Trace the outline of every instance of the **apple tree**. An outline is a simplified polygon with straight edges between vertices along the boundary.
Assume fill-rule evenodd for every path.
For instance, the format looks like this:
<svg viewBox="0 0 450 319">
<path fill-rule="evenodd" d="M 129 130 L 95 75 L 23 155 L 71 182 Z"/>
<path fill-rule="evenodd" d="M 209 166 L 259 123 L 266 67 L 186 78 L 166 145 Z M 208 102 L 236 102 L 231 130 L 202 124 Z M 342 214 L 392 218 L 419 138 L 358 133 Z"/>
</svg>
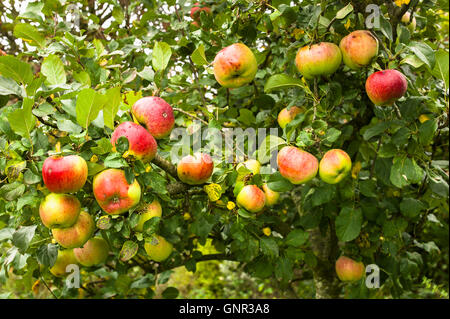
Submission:
<svg viewBox="0 0 450 319">
<path fill-rule="evenodd" d="M 179 0 L 25 1 L 1 0 L 0 9 L 0 292 L 3 297 L 19 296 L 18 291 L 2 291 L 1 286 L 14 277 L 23 297 L 31 297 L 38 282 L 44 285 L 55 298 L 153 298 L 157 286 L 168 281 L 174 268 L 183 267 L 194 273 L 203 260 L 228 260 L 240 262 L 245 272 L 256 278 L 274 278 L 283 290 L 296 291 L 302 281 L 313 279 L 315 298 L 389 298 L 448 297 L 448 224 L 449 200 L 448 113 L 449 109 L 448 0 L 284 1 L 207 0 L 200 2 Z M 150 97 L 161 100 L 162 115 L 146 116 L 136 103 Z M 75 164 L 66 165 L 71 177 L 44 161 L 76 156 Z M 178 295 L 176 287 L 166 287 L 161 296 L 172 299 Z M 197 246 L 210 241 L 215 253 L 202 253 Z M 116 131 L 119 126 L 133 127 L 133 134 Z M 57 184 L 68 184 L 67 189 L 52 188 L 50 180 Z M 117 196 L 122 185 L 133 190 Z M 357 50 L 345 49 L 360 39 Z M 114 194 L 112 202 L 104 199 L 108 191 Z M 76 164 L 87 168 L 74 174 Z M 328 157 L 339 159 L 327 166 Z M 67 239 L 76 231 L 76 242 Z"/>
</svg>

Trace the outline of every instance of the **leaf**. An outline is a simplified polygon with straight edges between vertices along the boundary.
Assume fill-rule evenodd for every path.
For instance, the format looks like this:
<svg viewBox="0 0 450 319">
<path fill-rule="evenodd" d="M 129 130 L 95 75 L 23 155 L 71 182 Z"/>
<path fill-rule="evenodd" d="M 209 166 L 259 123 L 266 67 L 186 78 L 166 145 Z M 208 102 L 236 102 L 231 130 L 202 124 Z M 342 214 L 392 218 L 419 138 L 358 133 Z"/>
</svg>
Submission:
<svg viewBox="0 0 450 319">
<path fill-rule="evenodd" d="M 140 77 L 148 81 L 153 82 L 155 73 L 151 67 L 145 66 L 142 71 L 137 73 Z"/>
<path fill-rule="evenodd" d="M 13 236 L 12 237 L 12 241 L 13 245 L 17 247 L 21 253 L 26 253 L 24 252 L 28 249 L 29 245 L 35 234 L 35 231 L 37 227 L 36 225 L 31 225 L 33 226 L 23 226 L 14 232 Z"/>
<path fill-rule="evenodd" d="M 152 57 L 152 64 L 155 71 L 164 70 L 167 66 L 169 62 L 172 52 L 170 47 L 167 43 L 163 42 L 156 42 L 153 50 Z"/>
<path fill-rule="evenodd" d="M 14 30 L 14 35 L 16 38 L 20 38 L 27 42 L 28 43 L 34 46 L 38 46 L 41 48 L 45 47 L 46 43 L 45 39 L 40 33 L 33 25 L 26 23 L 20 23 L 15 25 Z"/>
<path fill-rule="evenodd" d="M 391 169 L 390 176 L 390 180 L 393 185 L 399 188 L 403 187 L 410 184 L 418 183 L 422 180 L 424 172 L 417 164 L 414 159 L 409 158 L 405 157 L 394 157 L 394 163 Z"/>
<path fill-rule="evenodd" d="M 100 111 L 103 107 L 107 100 L 106 96 L 101 94 L 90 88 L 88 88 L 80 91 L 77 97 L 76 104 L 76 118 L 78 123 L 83 127 L 87 129 L 89 125 L 92 121 L 96 119 Z"/>
<path fill-rule="evenodd" d="M 363 133 L 363 136 L 364 140 L 368 140 L 373 137 L 376 136 L 380 135 L 382 133 L 390 126 L 390 122 L 380 122 L 369 128 Z"/>
<path fill-rule="evenodd" d="M 278 192 L 285 192 L 289 191 L 293 188 L 293 184 L 288 180 L 283 177 L 279 172 L 275 172 L 274 174 L 271 174 L 267 183 L 268 187 L 273 191 Z"/>
<path fill-rule="evenodd" d="M 149 288 L 149 287 L 154 285 L 155 283 L 155 278 L 153 274 L 149 273 L 134 281 L 132 283 L 130 287 L 132 289 L 138 289 Z"/>
<path fill-rule="evenodd" d="M 10 78 L 14 80 L 18 83 L 25 84 L 29 84 L 33 79 L 33 74 L 30 65 L 26 63 L 21 61 L 15 57 L 9 55 L 7 56 L 0 56 L 0 74 L 5 77 Z"/>
<path fill-rule="evenodd" d="M 102 216 L 97 220 L 96 227 L 102 230 L 107 230 L 111 228 L 112 226 L 112 222 L 110 216 Z"/>
<path fill-rule="evenodd" d="M 121 100 L 121 86 L 116 86 L 118 87 L 114 87 L 107 90 L 105 96 L 106 94 L 107 103 L 104 104 L 103 110 L 103 114 L 104 124 L 108 127 L 113 130 L 114 128 L 114 120 L 117 113 L 119 109 L 119 107 Z"/>
<path fill-rule="evenodd" d="M 264 237 L 260 239 L 260 247 L 263 254 L 272 258 L 274 258 L 278 257 L 279 253 L 278 245 L 277 244 L 274 238 L 270 238 Z"/>
<path fill-rule="evenodd" d="M 162 293 L 162 297 L 165 299 L 176 299 L 179 294 L 179 292 L 177 288 L 173 287 L 167 287 Z"/>
<path fill-rule="evenodd" d="M 408 48 L 423 62 L 432 70 L 435 66 L 436 60 L 435 54 L 432 48 L 425 43 L 413 41 L 408 44 Z"/>
<path fill-rule="evenodd" d="M 389 21 L 381 14 L 379 15 L 380 25 L 380 29 L 383 34 L 392 42 L 393 40 L 392 31 L 392 27 Z"/>
<path fill-rule="evenodd" d="M 135 256 L 137 252 L 139 247 L 138 244 L 132 241 L 125 241 L 119 254 L 119 257 L 121 261 L 125 262 L 131 259 Z"/>
<path fill-rule="evenodd" d="M 3 185 L 0 189 L 0 196 L 1 196 L 8 201 L 12 201 L 21 196 L 25 191 L 25 185 L 18 182 L 13 182 L 15 183 L 7 184 Z"/>
<path fill-rule="evenodd" d="M 449 87 L 449 52 L 446 51 L 442 49 L 439 49 L 436 53 L 435 58 L 436 56 L 436 62 L 435 66 L 432 71 L 432 74 L 437 78 L 443 80 L 445 84 L 445 88 L 448 89 Z"/>
<path fill-rule="evenodd" d="M 295 229 L 290 232 L 287 236 L 285 240 L 285 243 L 290 246 L 297 247 L 301 246 L 302 245 L 307 241 L 309 236 L 308 232 L 305 231 L 301 229 Z"/>
<path fill-rule="evenodd" d="M 105 138 L 101 138 L 101 139 L 97 141 L 97 146 L 93 147 L 91 147 L 91 150 L 94 154 L 101 155 L 108 153 L 110 153 L 112 150 L 112 145 L 109 139 Z"/>
<path fill-rule="evenodd" d="M 57 258 L 58 252 L 58 246 L 55 244 L 46 244 L 38 248 L 37 253 L 37 259 L 39 263 L 47 267 L 52 267 L 55 263 Z"/>
<path fill-rule="evenodd" d="M 277 136 L 273 135 L 267 135 L 261 143 L 258 149 L 257 154 L 258 158 L 256 159 L 262 164 L 264 164 L 270 161 L 273 152 L 277 150 L 279 146 L 287 144 L 285 140 Z"/>
<path fill-rule="evenodd" d="M 334 197 L 336 193 L 336 187 L 333 185 L 324 183 L 324 184 L 318 187 L 313 190 L 314 191 L 311 197 L 312 206 L 315 207 L 330 202 Z"/>
<path fill-rule="evenodd" d="M 64 70 L 64 66 L 62 62 L 58 56 L 52 54 L 45 58 L 41 67 L 41 73 L 45 75 L 47 79 L 48 84 L 52 85 L 65 84 L 66 82 L 66 75 Z"/>
<path fill-rule="evenodd" d="M 281 89 L 293 87 L 297 87 L 304 88 L 304 86 L 300 79 L 296 79 L 284 74 L 278 74 L 270 77 L 267 81 L 264 87 L 264 92 L 266 93 L 273 90 L 277 89 Z"/>
<path fill-rule="evenodd" d="M 11 79 L 0 76 L 0 95 L 8 95 L 12 94 L 14 95 L 21 96 L 22 94 L 20 86 L 13 80 Z"/>
<path fill-rule="evenodd" d="M 13 131 L 23 137 L 30 139 L 30 134 L 31 130 L 35 127 L 36 123 L 36 118 L 32 113 L 32 109 L 34 101 L 29 98 L 24 98 L 22 108 L 16 110 L 12 112 L 8 115 L 8 120 Z"/>
<path fill-rule="evenodd" d="M 419 132 L 419 143 L 425 146 L 429 145 L 432 141 L 436 131 L 437 131 L 438 127 L 437 123 L 435 119 L 430 119 L 421 124 L 420 123 Z"/>
<path fill-rule="evenodd" d="M 222 188 L 219 184 L 215 184 L 214 183 L 206 185 L 203 188 L 205 192 L 206 192 L 210 200 L 211 201 L 215 201 L 219 200 L 222 194 L 223 193 Z"/>
<path fill-rule="evenodd" d="M 348 3 L 345 7 L 339 10 L 336 14 L 336 19 L 343 19 L 349 14 L 353 11 L 353 7 L 351 3 Z"/>
<path fill-rule="evenodd" d="M 402 214 L 406 217 L 413 218 L 419 215 L 421 210 L 425 209 L 425 205 L 419 200 L 417 200 L 413 198 L 404 198 L 400 204 L 400 210 Z"/>
<path fill-rule="evenodd" d="M 335 222 L 336 228 L 336 234 L 339 240 L 346 242 L 350 241 L 356 238 L 359 234 L 362 226 L 363 216 L 362 212 L 360 208 L 355 209 L 350 207 L 344 207 L 340 212 L 339 217 L 338 215 Z"/>
<path fill-rule="evenodd" d="M 205 55 L 205 49 L 203 44 L 200 44 L 194 51 L 191 56 L 192 61 L 197 65 L 201 66 L 203 65 L 207 65 L 208 63 L 208 62 Z"/>
</svg>

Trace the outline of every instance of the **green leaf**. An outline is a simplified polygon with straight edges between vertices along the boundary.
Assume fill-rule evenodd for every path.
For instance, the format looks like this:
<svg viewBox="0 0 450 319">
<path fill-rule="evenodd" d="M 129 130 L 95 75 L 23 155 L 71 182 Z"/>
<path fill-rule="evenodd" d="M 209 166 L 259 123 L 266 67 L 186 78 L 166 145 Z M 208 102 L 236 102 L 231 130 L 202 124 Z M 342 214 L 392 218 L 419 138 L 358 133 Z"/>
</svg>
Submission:
<svg viewBox="0 0 450 319">
<path fill-rule="evenodd" d="M 277 150 L 279 146 L 287 144 L 285 140 L 275 135 L 267 135 L 261 143 L 258 149 L 257 154 L 257 160 L 262 164 L 268 163 L 270 160 L 272 156 L 272 152 L 276 151 Z"/>
<path fill-rule="evenodd" d="M 363 133 L 363 136 L 364 140 L 368 140 L 373 137 L 376 136 L 377 136 L 384 132 L 391 124 L 390 122 L 380 122 L 369 128 Z"/>
<path fill-rule="evenodd" d="M 242 108 L 244 109 L 240 109 L 240 114 L 237 120 L 243 123 L 248 126 L 252 126 L 256 121 L 256 119 L 251 110 L 246 109 Z"/>
<path fill-rule="evenodd" d="M 125 262 L 131 259 L 135 256 L 137 252 L 139 247 L 138 244 L 132 241 L 125 241 L 119 254 L 119 257 L 121 261 Z"/>
<path fill-rule="evenodd" d="M 96 119 L 100 111 L 103 107 L 107 100 L 106 96 L 101 94 L 90 88 L 88 88 L 80 91 L 77 97 L 76 104 L 76 118 L 78 123 L 83 127 L 87 129 L 89 125 L 92 121 Z"/>
<path fill-rule="evenodd" d="M 162 297 L 165 299 L 176 299 L 178 297 L 179 293 L 178 289 L 174 287 L 167 287 L 162 293 Z"/>
<path fill-rule="evenodd" d="M 390 180 L 395 187 L 401 188 L 407 185 L 414 183 L 418 183 L 422 180 L 424 172 L 417 164 L 414 159 L 406 157 L 394 157 L 394 163 L 391 169 L 390 176 Z"/>
<path fill-rule="evenodd" d="M 145 66 L 142 71 L 137 73 L 140 77 L 148 81 L 153 82 L 154 80 L 154 76 L 155 74 L 152 68 L 147 66 Z"/>
<path fill-rule="evenodd" d="M 430 145 L 437 130 L 439 128 L 435 119 L 430 119 L 421 124 L 420 123 L 419 132 L 419 143 L 425 146 Z"/>
<path fill-rule="evenodd" d="M 99 229 L 103 230 L 107 230 L 111 228 L 112 226 L 112 222 L 110 216 L 109 216 L 105 215 L 107 216 L 102 216 L 98 219 L 96 224 Z"/>
<path fill-rule="evenodd" d="M 152 62 L 153 68 L 157 71 L 164 70 L 167 66 L 169 62 L 172 52 L 170 47 L 167 43 L 163 42 L 156 42 L 153 50 L 152 57 Z"/>
<path fill-rule="evenodd" d="M 121 100 L 121 86 L 116 86 L 118 87 L 114 87 L 107 90 L 105 95 L 108 102 L 104 104 L 103 110 L 103 114 L 104 124 L 108 127 L 113 130 L 114 128 L 114 120 L 116 115 L 118 111 Z"/>
<path fill-rule="evenodd" d="M 14 182 L 12 183 L 3 185 L 0 189 L 0 194 L 4 199 L 8 201 L 12 201 L 19 197 L 24 193 L 25 189 L 26 188 L 24 184 L 18 182 Z"/>
<path fill-rule="evenodd" d="M 361 228 L 363 220 L 363 215 L 361 209 L 359 208 L 344 207 L 340 212 L 339 216 L 337 217 L 335 222 L 336 226 L 336 234 L 339 240 L 346 242 L 350 241 L 354 239 L 359 235 Z"/>
<path fill-rule="evenodd" d="M 33 25 L 26 23 L 20 23 L 15 25 L 14 30 L 14 35 L 16 38 L 20 38 L 22 39 L 29 44 L 33 45 L 34 46 L 39 46 L 40 48 L 44 48 L 46 44 L 46 40 L 45 39 L 40 33 Z"/>
<path fill-rule="evenodd" d="M 22 92 L 20 87 L 14 80 L 0 76 L 0 95 L 8 95 L 12 94 L 14 95 L 21 96 Z"/>
<path fill-rule="evenodd" d="M 309 236 L 308 232 L 305 231 L 301 229 L 295 229 L 290 232 L 287 236 L 285 240 L 285 243 L 290 246 L 298 247 L 302 245 L 307 241 Z"/>
<path fill-rule="evenodd" d="M 58 245 L 54 244 L 46 244 L 38 248 L 37 253 L 37 259 L 39 263 L 47 267 L 52 267 L 55 263 L 57 258 L 58 252 Z"/>
<path fill-rule="evenodd" d="M 33 74 L 30 65 L 26 63 L 21 61 L 15 57 L 9 55 L 7 56 L 0 56 L 0 74 L 5 77 L 14 79 L 18 83 L 25 84 L 29 84 L 33 79 Z"/>
<path fill-rule="evenodd" d="M 272 190 L 276 192 L 285 192 L 289 191 L 293 188 L 293 184 L 288 180 L 283 177 L 279 172 L 275 172 L 274 174 L 271 174 L 267 183 L 268 187 Z"/>
<path fill-rule="evenodd" d="M 439 49 L 436 53 L 436 62 L 435 66 L 432 71 L 432 74 L 437 78 L 443 80 L 445 84 L 445 88 L 448 89 L 449 87 L 449 52 L 446 51 L 442 49 Z"/>
<path fill-rule="evenodd" d="M 345 7 L 339 10 L 336 14 L 336 19 L 343 19 L 349 14 L 353 11 L 353 7 L 351 3 L 348 3 Z"/>
<path fill-rule="evenodd" d="M 17 247 L 21 253 L 25 253 L 29 246 L 29 245 L 35 234 L 35 231 L 37 227 L 36 225 L 31 225 L 33 226 L 23 226 L 14 232 L 13 236 L 12 237 L 12 241 L 13 245 Z"/>
<path fill-rule="evenodd" d="M 205 49 L 203 44 L 200 44 L 194 51 L 191 56 L 191 58 L 194 63 L 195 64 L 200 66 L 209 64 L 208 63 L 208 62 L 205 55 Z"/>
<path fill-rule="evenodd" d="M 28 97 L 23 100 L 22 108 L 16 110 L 12 112 L 8 115 L 8 120 L 13 131 L 18 134 L 29 139 L 30 139 L 30 133 L 36 124 L 36 118 L 32 113 L 32 109 L 34 101 Z"/>
<path fill-rule="evenodd" d="M 62 62 L 58 56 L 52 54 L 45 58 L 41 67 L 41 73 L 46 76 L 47 83 L 51 85 L 66 84 L 66 75 L 64 70 L 64 66 Z"/>
<path fill-rule="evenodd" d="M 277 244 L 274 238 L 269 237 L 265 237 L 260 239 L 260 247 L 263 254 L 269 257 L 274 258 L 278 257 L 279 253 L 278 245 Z"/>
<path fill-rule="evenodd" d="M 425 43 L 413 41 L 408 44 L 408 48 L 423 62 L 432 70 L 435 66 L 436 60 L 435 54 L 432 48 Z"/>
<path fill-rule="evenodd" d="M 264 87 L 264 92 L 269 92 L 276 89 L 281 89 L 293 87 L 297 87 L 304 88 L 304 86 L 300 79 L 296 79 L 284 74 L 278 74 L 270 77 L 267 81 Z"/>
<path fill-rule="evenodd" d="M 106 138 L 103 138 L 97 141 L 97 146 L 93 147 L 91 147 L 91 150 L 94 154 L 101 155 L 108 153 L 110 153 L 112 150 L 112 145 L 110 140 Z"/>
<path fill-rule="evenodd" d="M 400 204 L 400 210 L 402 214 L 406 217 L 413 218 L 419 215 L 421 210 L 425 209 L 425 205 L 419 200 L 412 198 L 404 198 Z"/>
</svg>

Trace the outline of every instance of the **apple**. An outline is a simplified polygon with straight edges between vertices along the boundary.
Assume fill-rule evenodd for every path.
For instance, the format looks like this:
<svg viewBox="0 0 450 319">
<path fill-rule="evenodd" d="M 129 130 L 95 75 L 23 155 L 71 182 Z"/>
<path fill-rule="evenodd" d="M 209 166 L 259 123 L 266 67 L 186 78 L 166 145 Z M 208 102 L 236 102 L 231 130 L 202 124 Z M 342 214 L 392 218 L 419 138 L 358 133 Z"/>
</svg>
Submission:
<svg viewBox="0 0 450 319">
<path fill-rule="evenodd" d="M 358 262 L 352 259 L 345 256 L 340 256 L 336 262 L 335 267 L 338 278 L 342 281 L 347 282 L 352 282 L 360 280 L 365 274 L 365 268 L 363 262 Z"/>
<path fill-rule="evenodd" d="M 327 76 L 333 74 L 339 67 L 342 61 L 342 53 L 338 46 L 333 43 L 325 42 L 321 42 L 316 44 L 304 46 L 297 52 L 295 60 L 296 66 L 300 73 L 307 79 L 312 79 L 318 76 Z"/>
<path fill-rule="evenodd" d="M 148 204 L 145 208 L 145 211 L 141 213 L 139 219 L 138 224 L 134 227 L 135 231 L 140 232 L 142 232 L 144 227 L 144 223 L 148 220 L 154 217 L 161 217 L 162 215 L 162 208 L 158 200 L 155 199 L 152 203 Z"/>
<path fill-rule="evenodd" d="M 206 13 L 207 14 L 211 14 L 212 12 L 210 8 L 206 6 L 197 2 L 193 5 L 195 6 L 191 8 L 190 14 L 191 18 L 195 21 L 192 24 L 196 26 L 196 27 L 200 27 L 201 22 L 200 18 L 200 14 L 202 11 Z"/>
<path fill-rule="evenodd" d="M 292 146 L 284 146 L 280 151 L 277 156 L 277 162 L 280 174 L 287 179 L 293 184 L 300 184 L 308 182 L 316 176 L 318 169 L 318 162 L 317 158 L 313 155 L 296 147 Z"/>
<path fill-rule="evenodd" d="M 62 250 L 58 249 L 57 257 L 55 263 L 49 270 L 54 276 L 59 277 L 63 277 L 67 275 L 66 268 L 67 266 L 72 264 L 76 265 L 78 263 L 75 257 L 73 249 L 68 249 Z"/>
<path fill-rule="evenodd" d="M 117 126 L 112 135 L 111 140 L 114 149 L 115 149 L 115 145 L 118 139 L 123 136 L 127 138 L 129 143 L 129 153 L 137 158 L 141 160 L 145 163 L 150 162 L 155 156 L 157 152 L 157 143 L 153 136 L 142 126 L 133 122 L 124 122 Z"/>
<path fill-rule="evenodd" d="M 76 192 L 83 187 L 87 179 L 88 169 L 86 161 L 81 157 L 77 155 L 71 155 L 67 156 L 55 156 L 49 157 L 43 162 L 42 173 L 44 183 L 48 190 L 54 193 L 69 193 Z"/>
<path fill-rule="evenodd" d="M 362 67 L 369 65 L 374 58 L 378 55 L 378 40 L 374 37 L 370 31 L 362 30 L 357 30 L 349 34 L 342 39 L 339 46 L 341 50 L 344 63 L 351 69 L 356 70 Z"/>
<path fill-rule="evenodd" d="M 352 163 L 349 155 L 344 151 L 340 149 L 333 149 L 326 152 L 321 160 L 319 164 L 319 175 L 323 181 L 329 184 L 334 184 L 338 183 L 348 175 L 351 170 Z"/>
<path fill-rule="evenodd" d="M 291 122 L 297 115 L 304 112 L 304 110 L 303 109 L 296 106 L 292 106 L 288 108 L 283 108 L 279 113 L 277 119 L 279 125 L 283 130 L 287 125 L 287 124 Z"/>
<path fill-rule="evenodd" d="M 94 195 L 100 207 L 108 214 L 121 214 L 126 212 L 139 203 L 141 195 L 141 188 L 137 180 L 135 178 L 132 184 L 128 184 L 123 170 L 111 168 L 103 171 L 96 175 L 93 180 L 93 189 Z"/>
<path fill-rule="evenodd" d="M 155 261 L 157 262 L 161 262 L 165 260 L 169 257 L 173 250 L 173 245 L 164 238 L 162 236 L 156 235 L 155 234 L 150 241 L 146 241 L 144 245 L 144 248 L 150 259 Z"/>
<path fill-rule="evenodd" d="M 241 163 L 239 163 L 236 167 L 237 172 L 238 170 L 238 176 L 237 180 L 241 180 L 248 174 L 239 174 L 239 169 L 243 168 L 244 167 L 249 170 L 250 170 L 253 175 L 259 174 L 260 172 L 261 165 L 260 162 L 254 159 L 250 159 L 246 161 Z"/>
<path fill-rule="evenodd" d="M 175 121 L 172 107 L 164 100 L 162 98 L 154 96 L 142 98 L 135 102 L 132 108 L 132 113 L 138 122 L 146 127 L 146 128 L 152 135 L 155 139 L 161 139 L 169 136 L 174 126 Z"/>
<path fill-rule="evenodd" d="M 263 190 L 265 195 L 266 202 L 266 206 L 273 206 L 278 202 L 280 195 L 281 194 L 270 189 L 267 183 L 264 183 L 262 187 Z"/>
<path fill-rule="evenodd" d="M 257 62 L 254 54 L 244 43 L 235 43 L 220 50 L 213 61 L 214 71 L 214 75 L 219 84 L 227 88 L 237 88 L 246 85 L 253 81 L 257 71 Z"/>
<path fill-rule="evenodd" d="M 93 217 L 89 213 L 82 211 L 79 216 L 75 224 L 70 227 L 66 228 L 53 228 L 52 233 L 55 241 L 65 248 L 75 248 L 80 247 L 85 244 L 94 232 L 96 226 Z"/>
<path fill-rule="evenodd" d="M 177 174 L 180 180 L 185 183 L 192 185 L 197 185 L 205 183 L 213 173 L 214 165 L 212 159 L 208 154 L 204 153 L 196 153 L 193 155 L 187 155 L 181 159 L 177 166 Z"/>
<path fill-rule="evenodd" d="M 406 25 L 410 32 L 411 33 L 413 33 L 415 31 L 416 25 L 416 20 L 414 16 L 413 17 L 411 22 L 411 16 L 410 12 L 405 12 L 401 19 L 401 22 Z"/>
<path fill-rule="evenodd" d="M 90 267 L 96 265 L 103 264 L 106 260 L 108 256 L 109 249 L 109 245 L 103 238 L 99 237 L 93 237 L 86 242 L 82 247 L 73 249 L 73 252 L 77 261 L 83 266 Z"/>
<path fill-rule="evenodd" d="M 41 203 L 39 208 L 39 212 L 42 223 L 48 228 L 64 228 L 69 227 L 75 224 L 77 220 L 81 210 L 81 205 L 79 201 L 75 196 L 67 194 L 63 194 L 49 193 Z"/>
<path fill-rule="evenodd" d="M 387 69 L 389 70 L 384 70 L 373 73 L 367 78 L 365 86 L 367 95 L 372 102 L 376 105 L 390 105 L 400 98 L 406 93 L 408 85 L 406 78 L 402 73 L 396 70 L 392 69 Z"/>
<path fill-rule="evenodd" d="M 255 185 L 246 185 L 241 189 L 236 198 L 236 201 L 239 206 L 242 207 L 248 211 L 254 213 L 262 211 L 266 203 L 266 199 L 265 194 L 262 190 Z"/>
</svg>

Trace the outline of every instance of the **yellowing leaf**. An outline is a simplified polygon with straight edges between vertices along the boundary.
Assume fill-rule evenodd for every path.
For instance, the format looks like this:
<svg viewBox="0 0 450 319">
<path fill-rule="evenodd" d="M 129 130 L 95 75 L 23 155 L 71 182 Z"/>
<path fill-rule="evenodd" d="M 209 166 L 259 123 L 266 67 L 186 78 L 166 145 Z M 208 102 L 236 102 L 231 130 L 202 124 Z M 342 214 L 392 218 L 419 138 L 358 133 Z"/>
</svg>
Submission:
<svg viewBox="0 0 450 319">
<path fill-rule="evenodd" d="M 352 171 L 352 178 L 355 179 L 357 178 L 359 173 L 361 169 L 361 162 L 357 161 L 353 166 Z"/>
<path fill-rule="evenodd" d="M 210 200 L 212 201 L 216 201 L 220 199 L 222 193 L 222 189 L 220 185 L 216 184 L 210 184 L 204 186 L 204 190 L 207 194 Z"/>
<path fill-rule="evenodd" d="M 233 202 L 229 201 L 227 204 L 227 209 L 229 210 L 233 210 L 236 206 L 237 205 Z"/>
<path fill-rule="evenodd" d="M 395 0 L 395 4 L 399 7 L 400 7 L 404 4 L 409 4 L 410 0 Z"/>
</svg>

